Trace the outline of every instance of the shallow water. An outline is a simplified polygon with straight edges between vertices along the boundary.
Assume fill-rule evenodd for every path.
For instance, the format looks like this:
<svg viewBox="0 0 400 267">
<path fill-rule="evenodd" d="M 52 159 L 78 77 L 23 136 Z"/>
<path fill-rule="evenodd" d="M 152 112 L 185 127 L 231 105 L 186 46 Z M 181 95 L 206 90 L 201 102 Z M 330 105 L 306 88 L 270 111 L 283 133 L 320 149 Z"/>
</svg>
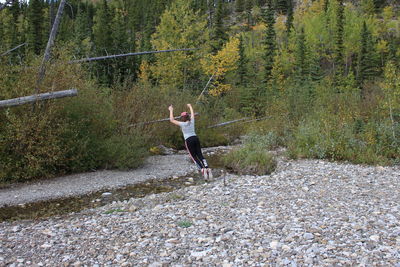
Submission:
<svg viewBox="0 0 400 267">
<path fill-rule="evenodd" d="M 184 187 L 197 185 L 205 183 L 204 178 L 198 173 L 194 173 L 189 175 L 175 178 L 171 177 L 160 180 L 149 180 L 145 182 L 111 190 L 105 190 L 81 196 L 76 196 L 52 200 L 43 201 L 14 206 L 8 206 L 0 208 L 0 221 L 9 221 L 27 219 L 37 219 L 77 212 L 86 209 L 94 208 L 106 205 L 115 201 L 120 201 L 127 200 L 131 198 L 140 198 L 150 194 L 156 194 L 166 192 L 170 192 Z M 213 170 L 214 178 L 220 177 L 222 169 L 222 164 L 220 160 L 220 155 L 215 154 L 207 157 L 210 166 Z M 105 193 L 112 193 L 110 194 L 103 194 Z"/>
</svg>

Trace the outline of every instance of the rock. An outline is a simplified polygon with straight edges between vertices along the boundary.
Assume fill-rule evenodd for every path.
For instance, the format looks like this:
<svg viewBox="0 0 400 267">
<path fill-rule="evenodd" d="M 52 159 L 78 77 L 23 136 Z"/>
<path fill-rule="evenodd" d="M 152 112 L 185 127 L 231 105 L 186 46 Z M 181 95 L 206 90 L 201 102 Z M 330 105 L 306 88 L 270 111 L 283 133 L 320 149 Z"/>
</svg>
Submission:
<svg viewBox="0 0 400 267">
<path fill-rule="evenodd" d="M 112 195 L 112 193 L 110 192 L 104 192 L 103 194 L 102 192 L 102 197 L 107 197 Z"/>
<path fill-rule="evenodd" d="M 380 239 L 379 235 L 371 235 L 370 238 L 372 241 L 378 242 Z"/>
<path fill-rule="evenodd" d="M 279 243 L 279 242 L 275 240 L 275 241 L 270 242 L 270 245 L 271 249 L 276 250 L 278 249 Z"/>
<path fill-rule="evenodd" d="M 314 235 L 311 233 L 304 233 L 303 238 L 307 240 L 310 240 L 314 238 Z"/>
</svg>

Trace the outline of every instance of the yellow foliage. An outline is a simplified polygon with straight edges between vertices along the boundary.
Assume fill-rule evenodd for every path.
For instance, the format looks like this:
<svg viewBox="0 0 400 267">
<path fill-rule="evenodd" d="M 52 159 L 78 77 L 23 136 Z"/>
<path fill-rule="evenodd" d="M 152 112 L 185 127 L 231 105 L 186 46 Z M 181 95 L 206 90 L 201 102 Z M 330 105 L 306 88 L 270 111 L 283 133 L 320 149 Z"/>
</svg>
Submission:
<svg viewBox="0 0 400 267">
<path fill-rule="evenodd" d="M 149 83 L 149 76 L 150 68 L 149 64 L 147 60 L 143 60 L 141 64 L 139 69 L 139 73 L 138 77 L 140 82 L 144 84 L 147 83 Z"/>
<path fill-rule="evenodd" d="M 377 46 L 377 48 L 378 52 L 383 53 L 388 52 L 388 42 L 385 40 L 379 40 Z"/>
<path fill-rule="evenodd" d="M 264 32 L 266 29 L 266 25 L 264 23 L 261 23 L 254 25 L 252 28 L 253 31 Z"/>
<path fill-rule="evenodd" d="M 227 72 L 237 69 L 237 63 L 239 59 L 239 38 L 233 37 L 226 43 L 222 50 L 219 51 L 216 55 L 208 54 L 205 58 L 201 60 L 201 64 L 203 69 L 206 74 L 210 75 L 214 75 L 213 89 L 210 90 L 210 94 L 214 96 L 218 96 L 222 93 L 230 90 L 232 86 L 223 84 L 221 82 L 224 78 Z"/>
<path fill-rule="evenodd" d="M 217 81 L 212 85 L 214 86 L 213 88 L 209 90 L 209 94 L 213 96 L 218 96 L 222 94 L 231 90 L 232 88 L 233 87 L 229 84 L 223 84 Z"/>
</svg>

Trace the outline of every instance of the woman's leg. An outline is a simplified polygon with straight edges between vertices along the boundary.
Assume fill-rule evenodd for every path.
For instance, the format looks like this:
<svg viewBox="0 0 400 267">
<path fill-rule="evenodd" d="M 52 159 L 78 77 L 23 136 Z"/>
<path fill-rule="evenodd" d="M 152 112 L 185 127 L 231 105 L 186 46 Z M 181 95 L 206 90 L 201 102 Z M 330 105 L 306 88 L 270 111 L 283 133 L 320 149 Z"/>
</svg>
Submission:
<svg viewBox="0 0 400 267">
<path fill-rule="evenodd" d="M 195 146 L 195 154 L 200 161 L 201 161 L 203 166 L 205 167 L 203 168 L 207 168 L 209 167 L 207 162 L 202 153 L 201 148 L 200 141 L 198 137 L 196 135 Z"/>
<path fill-rule="evenodd" d="M 192 136 L 185 140 L 185 144 L 190 156 L 195 163 L 199 169 L 205 168 L 202 161 L 199 158 L 197 152 L 198 147 L 197 142 L 198 144 L 198 139 L 196 136 Z"/>
</svg>

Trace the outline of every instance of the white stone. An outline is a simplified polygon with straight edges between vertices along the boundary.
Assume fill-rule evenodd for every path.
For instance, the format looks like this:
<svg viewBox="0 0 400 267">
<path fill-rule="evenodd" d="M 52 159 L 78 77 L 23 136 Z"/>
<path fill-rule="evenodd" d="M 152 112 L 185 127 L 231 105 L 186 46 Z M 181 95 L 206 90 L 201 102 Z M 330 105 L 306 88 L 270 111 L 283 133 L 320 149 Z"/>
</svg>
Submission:
<svg viewBox="0 0 400 267">
<path fill-rule="evenodd" d="M 371 235 L 370 238 L 371 240 L 376 242 L 380 240 L 380 239 L 379 235 Z"/>
<path fill-rule="evenodd" d="M 276 250 L 278 249 L 279 243 L 279 242 L 275 240 L 271 242 L 270 241 L 270 245 L 271 249 Z"/>
</svg>

